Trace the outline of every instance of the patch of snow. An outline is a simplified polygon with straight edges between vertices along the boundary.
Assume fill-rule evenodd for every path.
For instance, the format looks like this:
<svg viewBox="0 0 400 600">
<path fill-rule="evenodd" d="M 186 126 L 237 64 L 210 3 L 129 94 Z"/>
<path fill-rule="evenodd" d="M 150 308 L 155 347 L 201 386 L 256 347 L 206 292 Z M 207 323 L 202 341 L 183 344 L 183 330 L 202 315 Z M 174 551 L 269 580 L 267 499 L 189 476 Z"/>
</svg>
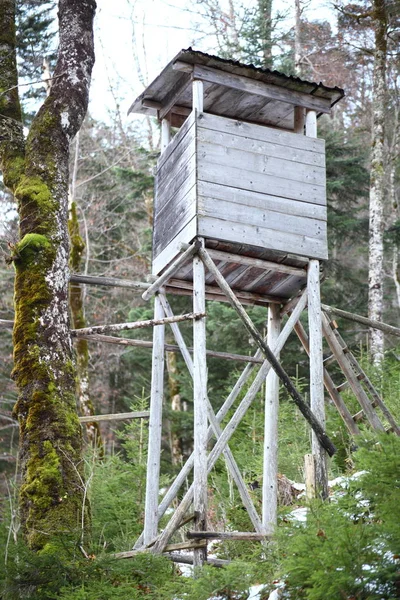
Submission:
<svg viewBox="0 0 400 600">
<path fill-rule="evenodd" d="M 295 509 L 288 514 L 287 517 L 288 519 L 299 522 L 300 523 L 305 523 L 307 519 L 307 514 L 308 510 L 307 507 L 300 507 L 296 509 Z"/>
<path fill-rule="evenodd" d="M 260 600 L 261 596 L 261 592 L 265 589 L 265 584 L 260 584 L 262 585 L 258 585 L 252 586 L 249 590 L 250 594 L 249 592 L 248 600 Z"/>
<path fill-rule="evenodd" d="M 299 491 L 305 491 L 305 485 L 304 483 L 290 482 L 293 488 Z"/>
</svg>

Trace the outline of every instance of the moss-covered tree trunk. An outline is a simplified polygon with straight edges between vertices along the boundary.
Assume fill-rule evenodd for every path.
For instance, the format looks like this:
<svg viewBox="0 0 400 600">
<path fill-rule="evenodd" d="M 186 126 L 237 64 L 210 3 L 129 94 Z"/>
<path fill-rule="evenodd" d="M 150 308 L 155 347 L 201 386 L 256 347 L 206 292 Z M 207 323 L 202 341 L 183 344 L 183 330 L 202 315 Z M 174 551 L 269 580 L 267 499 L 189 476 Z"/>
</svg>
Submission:
<svg viewBox="0 0 400 600">
<path fill-rule="evenodd" d="M 94 416 L 94 407 L 89 392 L 89 348 L 88 341 L 82 338 L 78 338 L 75 344 L 75 348 L 77 372 L 77 397 L 79 409 L 83 416 Z M 76 202 L 74 201 L 70 205 L 68 226 L 71 246 L 70 259 L 70 267 L 73 272 L 79 272 L 82 256 L 85 246 L 83 239 L 80 233 Z M 84 303 L 82 287 L 79 283 L 70 283 L 69 300 L 72 325 L 74 329 L 79 329 L 87 326 L 84 310 Z M 85 424 L 88 438 L 93 447 L 97 448 L 100 457 L 104 457 L 104 451 L 99 424 L 94 421 Z"/>
<path fill-rule="evenodd" d="M 87 109 L 90 80 L 94 60 L 93 39 L 93 19 L 96 6 L 94 0 L 59 0 L 59 54 L 50 93 L 34 119 L 24 147 L 17 88 L 7 91 L 18 83 L 15 54 L 15 0 L 0 0 L 0 97 L 0 159 L 5 183 L 13 192 L 17 201 L 20 220 L 20 238 L 13 251 L 12 259 L 15 267 L 14 377 L 19 391 L 15 412 L 20 424 L 20 457 L 22 476 L 19 507 L 23 529 L 31 549 L 41 550 L 64 535 L 76 537 L 80 535 L 88 512 L 85 501 L 81 448 L 82 434 L 76 411 L 75 376 L 68 312 L 69 246 L 67 225 L 68 215 L 68 172 L 69 144 L 79 129 Z"/>
</svg>

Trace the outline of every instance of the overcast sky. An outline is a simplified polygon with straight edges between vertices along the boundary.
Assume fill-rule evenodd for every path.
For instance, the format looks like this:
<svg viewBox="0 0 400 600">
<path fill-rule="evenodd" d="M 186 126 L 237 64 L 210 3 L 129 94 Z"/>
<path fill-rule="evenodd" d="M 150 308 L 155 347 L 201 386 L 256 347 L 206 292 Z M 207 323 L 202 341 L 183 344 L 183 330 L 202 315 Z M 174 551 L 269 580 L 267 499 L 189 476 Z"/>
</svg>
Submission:
<svg viewBox="0 0 400 600">
<path fill-rule="evenodd" d="M 118 100 L 124 120 L 128 109 L 134 98 L 142 92 L 146 84 L 150 83 L 162 69 L 181 49 L 191 46 L 198 50 L 216 53 L 212 38 L 203 31 L 204 27 L 198 27 L 199 19 L 191 1 L 183 0 L 99 0 L 96 21 L 96 62 L 91 93 L 91 113 L 95 118 L 106 119 L 108 110 L 112 110 Z M 306 14 L 309 19 L 321 19 L 332 18 L 328 8 L 330 0 L 311 0 Z M 293 25 L 294 0 L 274 0 L 273 9 L 288 12 L 288 18 L 282 26 L 287 30 Z M 253 6 L 257 0 L 240 0 L 244 8 Z"/>
</svg>

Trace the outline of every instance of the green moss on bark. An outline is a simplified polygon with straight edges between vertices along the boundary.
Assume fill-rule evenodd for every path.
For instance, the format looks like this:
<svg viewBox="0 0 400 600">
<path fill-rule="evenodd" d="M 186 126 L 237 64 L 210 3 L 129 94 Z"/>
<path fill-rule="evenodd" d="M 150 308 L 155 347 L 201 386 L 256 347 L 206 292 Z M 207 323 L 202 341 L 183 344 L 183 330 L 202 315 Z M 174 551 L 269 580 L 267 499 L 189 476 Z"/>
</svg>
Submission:
<svg viewBox="0 0 400 600">
<path fill-rule="evenodd" d="M 79 409 L 84 416 L 95 415 L 95 410 L 88 389 L 89 346 L 87 340 L 83 339 L 78 339 L 75 343 L 78 376 L 77 379 L 77 393 L 79 404 Z M 79 223 L 77 213 L 77 206 L 75 202 L 72 202 L 69 213 L 68 228 L 71 248 L 70 253 L 70 267 L 73 272 L 79 272 L 83 252 L 85 248 L 85 244 L 80 233 Z M 86 327 L 86 322 L 84 311 L 82 289 L 80 285 L 76 283 L 71 283 L 69 291 L 69 300 L 73 327 L 76 329 Z M 97 447 L 100 457 L 104 456 L 104 449 L 99 424 L 96 422 L 88 422 L 86 426 L 87 435 L 91 443 Z"/>
<path fill-rule="evenodd" d="M 40 551 L 57 536 L 71 536 L 76 540 L 82 535 L 79 527 L 82 509 L 87 513 L 88 508 L 82 506 L 83 491 L 82 487 L 83 475 L 81 463 L 81 428 L 76 412 L 74 363 L 69 359 L 63 363 L 47 354 L 45 338 L 52 333 L 41 319 L 53 296 L 46 278 L 56 257 L 58 245 L 47 236 L 37 233 L 25 234 L 14 250 L 14 262 L 16 273 L 14 344 L 14 356 L 15 366 L 13 374 L 21 394 L 14 409 L 20 423 L 23 470 L 23 481 L 20 491 L 20 509 L 25 534 L 30 547 Z M 45 190 L 39 201 L 42 207 L 53 202 Z M 35 185 L 31 189 L 35 201 L 39 194 Z"/>
<path fill-rule="evenodd" d="M 48 184 L 39 177 L 35 176 L 28 177 L 24 174 L 16 188 L 15 193 L 18 203 L 22 233 L 26 231 L 26 223 L 29 223 L 29 231 L 48 236 L 56 232 L 57 223 L 55 215 L 58 205 L 53 196 Z"/>
</svg>

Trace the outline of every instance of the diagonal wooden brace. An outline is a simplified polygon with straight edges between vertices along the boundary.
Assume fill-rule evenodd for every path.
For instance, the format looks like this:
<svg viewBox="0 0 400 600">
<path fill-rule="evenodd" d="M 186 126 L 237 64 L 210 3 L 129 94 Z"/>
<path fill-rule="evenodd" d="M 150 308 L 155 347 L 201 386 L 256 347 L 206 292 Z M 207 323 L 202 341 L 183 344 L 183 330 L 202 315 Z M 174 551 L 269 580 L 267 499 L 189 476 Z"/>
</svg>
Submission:
<svg viewBox="0 0 400 600">
<path fill-rule="evenodd" d="M 181 255 L 177 257 L 175 261 L 167 268 L 165 272 L 161 274 L 153 284 L 141 295 L 144 300 L 148 300 L 180 269 L 198 250 L 198 244 L 194 243 L 187 248 Z"/>
<path fill-rule="evenodd" d="M 264 530 L 261 520 L 255 508 L 238 466 L 229 447 L 226 447 L 223 452 L 225 457 L 228 468 L 236 484 L 244 506 L 245 506 L 254 527 L 258 533 L 263 534 Z M 178 325 L 174 322 L 171 327 L 176 341 L 181 350 L 182 354 L 191 377 L 193 377 L 194 367 L 192 358 L 184 341 Z M 211 404 L 207 397 L 207 412 L 211 427 L 217 440 L 221 436 L 222 431 Z M 166 317 L 173 317 L 172 310 L 165 296 L 160 293 L 160 298 Z"/>
<path fill-rule="evenodd" d="M 321 445 L 328 453 L 331 457 L 336 452 L 336 448 L 321 426 L 313 413 L 300 394 L 283 368 L 254 325 L 241 304 L 224 278 L 217 268 L 205 249 L 199 248 L 198 252 L 205 265 L 212 274 L 221 289 L 229 300 L 232 306 L 236 311 L 242 320 L 246 328 L 264 354 L 292 398 L 304 416 L 311 426 Z"/>
<path fill-rule="evenodd" d="M 265 360 L 244 397 L 241 401 L 234 414 L 229 421 L 208 457 L 208 472 L 211 471 L 240 422 L 253 401 L 260 388 L 263 384 L 267 375 L 271 368 L 270 362 Z M 191 486 L 183 498 L 180 504 L 163 531 L 160 535 L 152 548 L 153 553 L 162 553 L 171 536 L 179 526 L 182 519 L 189 508 L 193 498 L 193 486 Z M 274 353 L 279 354 L 287 340 L 292 330 L 294 325 L 298 320 L 307 302 L 307 295 L 304 293 L 282 330 L 274 347 Z M 219 411 L 217 418 L 222 420 L 221 411 Z"/>
</svg>

